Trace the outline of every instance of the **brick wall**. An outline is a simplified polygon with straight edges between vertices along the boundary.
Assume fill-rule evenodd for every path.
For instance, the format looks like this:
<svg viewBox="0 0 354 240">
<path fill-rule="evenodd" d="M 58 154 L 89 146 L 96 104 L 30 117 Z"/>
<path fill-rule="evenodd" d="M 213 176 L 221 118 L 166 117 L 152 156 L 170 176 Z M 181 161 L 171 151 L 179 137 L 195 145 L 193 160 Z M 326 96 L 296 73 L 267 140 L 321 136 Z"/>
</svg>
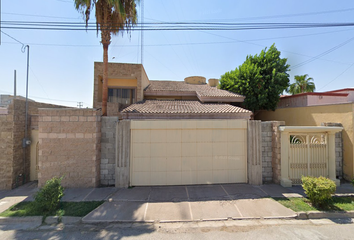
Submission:
<svg viewBox="0 0 354 240">
<path fill-rule="evenodd" d="M 118 117 L 101 117 L 102 122 L 101 133 L 101 158 L 100 171 L 101 175 L 100 177 L 101 181 L 101 185 L 115 185 L 115 168 L 116 146 L 116 129 Z"/>
<path fill-rule="evenodd" d="M 45 182 L 55 176 L 64 176 L 63 182 L 63 186 L 68 187 L 98 187 L 100 179 L 100 165 L 101 121 L 100 112 L 93 109 L 39 109 L 39 168 L 38 179 L 39 187 L 43 186 Z"/>
</svg>

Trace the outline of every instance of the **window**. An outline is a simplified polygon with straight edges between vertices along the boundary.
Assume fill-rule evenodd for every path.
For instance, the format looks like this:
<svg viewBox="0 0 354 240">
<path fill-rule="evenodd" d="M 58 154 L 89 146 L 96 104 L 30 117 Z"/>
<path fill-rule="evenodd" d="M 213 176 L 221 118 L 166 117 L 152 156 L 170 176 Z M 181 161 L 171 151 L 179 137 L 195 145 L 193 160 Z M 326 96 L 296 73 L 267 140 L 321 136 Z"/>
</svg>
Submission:
<svg viewBox="0 0 354 240">
<path fill-rule="evenodd" d="M 115 88 L 109 88 L 108 91 L 108 102 L 111 102 L 123 104 L 131 104 L 135 103 L 135 89 L 131 89 Z"/>
</svg>

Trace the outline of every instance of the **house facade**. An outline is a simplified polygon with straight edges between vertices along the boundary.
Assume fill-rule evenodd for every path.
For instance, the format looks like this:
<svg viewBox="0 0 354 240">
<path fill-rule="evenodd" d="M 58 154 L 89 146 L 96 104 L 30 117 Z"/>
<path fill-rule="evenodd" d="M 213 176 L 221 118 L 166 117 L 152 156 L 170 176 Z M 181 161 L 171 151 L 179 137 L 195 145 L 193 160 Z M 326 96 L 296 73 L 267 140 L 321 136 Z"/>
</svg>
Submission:
<svg viewBox="0 0 354 240">
<path fill-rule="evenodd" d="M 353 130 L 354 124 L 354 88 L 347 88 L 326 92 L 306 93 L 284 96 L 281 97 L 278 107 L 275 111 L 260 111 L 255 117 L 255 119 L 265 121 L 284 121 L 285 125 L 292 126 L 339 126 L 343 127 L 343 132 L 336 135 L 342 135 L 336 139 L 336 159 L 337 177 L 352 180 L 354 177 L 354 149 L 353 145 L 354 141 L 354 134 Z"/>
</svg>

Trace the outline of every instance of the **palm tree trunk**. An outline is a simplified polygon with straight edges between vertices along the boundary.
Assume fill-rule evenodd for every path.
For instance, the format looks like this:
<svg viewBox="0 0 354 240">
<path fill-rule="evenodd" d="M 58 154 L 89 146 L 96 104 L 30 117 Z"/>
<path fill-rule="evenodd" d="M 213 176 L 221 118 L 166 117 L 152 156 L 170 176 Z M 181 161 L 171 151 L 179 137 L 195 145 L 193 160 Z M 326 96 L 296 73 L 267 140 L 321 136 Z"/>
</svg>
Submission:
<svg viewBox="0 0 354 240">
<path fill-rule="evenodd" d="M 103 78 L 102 97 L 102 116 L 107 116 L 107 108 L 108 90 L 108 49 L 109 43 L 103 43 Z"/>
</svg>

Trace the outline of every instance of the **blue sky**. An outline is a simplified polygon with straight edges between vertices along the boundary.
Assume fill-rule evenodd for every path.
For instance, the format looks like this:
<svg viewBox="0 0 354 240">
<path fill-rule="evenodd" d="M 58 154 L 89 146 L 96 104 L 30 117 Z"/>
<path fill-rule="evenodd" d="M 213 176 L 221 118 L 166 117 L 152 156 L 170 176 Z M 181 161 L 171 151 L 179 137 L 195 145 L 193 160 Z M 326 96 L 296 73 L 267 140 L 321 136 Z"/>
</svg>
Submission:
<svg viewBox="0 0 354 240">
<path fill-rule="evenodd" d="M 332 28 L 225 31 L 146 31 L 143 35 L 144 42 L 143 63 L 150 80 L 177 80 L 182 81 L 185 77 L 199 75 L 207 78 L 218 78 L 226 72 L 234 69 L 243 63 L 247 55 L 260 53 L 262 49 L 270 46 L 274 43 L 291 66 L 290 81 L 294 82 L 294 75 L 309 74 L 315 81 L 317 91 L 325 91 L 353 87 L 354 65 L 353 53 L 354 49 L 354 27 L 338 27 Z M 103 53 L 99 35 L 94 31 L 55 31 L 3 29 L 4 32 L 25 44 L 30 44 L 29 97 L 35 100 L 70 106 L 77 106 L 77 102 L 83 102 L 84 107 L 92 107 L 93 77 L 93 61 L 102 61 Z M 191 22 L 276 23 L 313 23 L 354 22 L 354 2 L 349 0 L 335 1 L 324 0 L 320 1 L 229 0 L 144 0 L 144 22 Z M 72 0 L 1 0 L 1 21 L 84 22 L 82 17 L 75 9 Z M 26 54 L 21 52 L 21 45 L 2 33 L 0 49 L 0 94 L 13 94 L 13 71 L 17 69 L 17 93 L 25 96 L 26 66 Z M 113 36 L 109 51 L 109 62 L 141 63 L 140 31 L 132 31 L 131 34 Z M 94 14 L 90 21 L 94 22 Z"/>
</svg>

